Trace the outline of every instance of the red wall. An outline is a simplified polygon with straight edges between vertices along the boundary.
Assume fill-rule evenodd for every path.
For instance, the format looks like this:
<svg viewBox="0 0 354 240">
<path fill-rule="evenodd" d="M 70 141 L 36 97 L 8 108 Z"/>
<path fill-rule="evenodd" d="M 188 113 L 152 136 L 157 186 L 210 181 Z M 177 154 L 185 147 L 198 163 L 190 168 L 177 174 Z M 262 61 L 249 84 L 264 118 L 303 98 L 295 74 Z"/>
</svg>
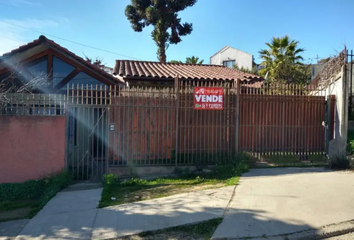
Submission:
<svg viewBox="0 0 354 240">
<path fill-rule="evenodd" d="M 29 116 L 0 116 L 0 183 L 11 182 L 22 182 L 28 180 L 40 178 L 48 174 L 60 171 L 64 168 L 65 156 L 65 117 Z"/>
</svg>

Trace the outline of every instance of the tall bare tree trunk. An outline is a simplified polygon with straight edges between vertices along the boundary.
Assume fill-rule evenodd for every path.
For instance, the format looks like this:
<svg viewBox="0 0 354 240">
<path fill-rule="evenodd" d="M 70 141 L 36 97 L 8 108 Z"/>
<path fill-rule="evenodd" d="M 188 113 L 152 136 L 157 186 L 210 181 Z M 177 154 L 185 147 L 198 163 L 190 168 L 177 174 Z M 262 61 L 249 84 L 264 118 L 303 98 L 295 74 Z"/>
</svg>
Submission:
<svg viewBox="0 0 354 240">
<path fill-rule="evenodd" d="M 166 53 L 165 44 L 159 44 L 159 48 L 158 52 L 159 56 L 159 62 L 162 63 L 166 63 Z"/>
</svg>

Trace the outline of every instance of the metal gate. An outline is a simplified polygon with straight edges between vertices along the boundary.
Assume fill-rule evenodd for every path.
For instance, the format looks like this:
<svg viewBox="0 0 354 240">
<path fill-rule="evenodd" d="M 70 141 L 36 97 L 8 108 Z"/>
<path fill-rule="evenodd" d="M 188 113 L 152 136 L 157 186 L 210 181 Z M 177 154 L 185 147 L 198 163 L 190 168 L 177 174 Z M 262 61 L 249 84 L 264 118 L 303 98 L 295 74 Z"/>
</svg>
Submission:
<svg viewBox="0 0 354 240">
<path fill-rule="evenodd" d="M 243 152 L 259 161 L 289 162 L 294 163 L 301 161 L 317 162 L 322 161 L 325 150 L 323 122 L 325 118 L 325 98 L 321 91 L 314 90 L 306 86 L 290 85 L 257 88 L 251 83 L 242 85 L 238 82 L 198 82 L 188 80 L 180 82 L 174 86 L 144 87 L 134 87 L 122 89 L 97 87 L 79 86 L 68 92 L 67 119 L 67 165 L 73 173 L 75 180 L 101 180 L 103 174 L 117 167 L 126 167 L 132 170 L 139 166 L 167 166 L 206 165 L 232 161 L 238 153 Z M 223 108 L 218 111 L 194 109 L 194 87 L 215 87 L 223 89 Z"/>
<path fill-rule="evenodd" d="M 107 173 L 108 157 L 108 135 L 109 107 L 108 103 L 109 97 L 102 93 L 106 92 L 102 89 L 93 91 L 86 88 L 88 90 L 78 90 L 74 92 L 68 92 L 68 101 L 66 115 L 66 165 L 72 173 L 75 180 L 84 180 L 101 181 L 103 174 Z M 83 85 L 81 89 L 86 89 Z"/>
</svg>

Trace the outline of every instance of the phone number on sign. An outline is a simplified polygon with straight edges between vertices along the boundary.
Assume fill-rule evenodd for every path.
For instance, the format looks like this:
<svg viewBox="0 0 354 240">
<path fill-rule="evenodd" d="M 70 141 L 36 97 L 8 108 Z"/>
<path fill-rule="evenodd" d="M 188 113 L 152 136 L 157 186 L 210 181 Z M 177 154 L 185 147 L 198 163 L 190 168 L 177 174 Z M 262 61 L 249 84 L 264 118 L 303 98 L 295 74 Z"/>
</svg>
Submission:
<svg viewBox="0 0 354 240">
<path fill-rule="evenodd" d="M 223 108 L 222 104 L 196 104 L 196 107 L 199 108 L 214 108 L 218 109 Z"/>
</svg>

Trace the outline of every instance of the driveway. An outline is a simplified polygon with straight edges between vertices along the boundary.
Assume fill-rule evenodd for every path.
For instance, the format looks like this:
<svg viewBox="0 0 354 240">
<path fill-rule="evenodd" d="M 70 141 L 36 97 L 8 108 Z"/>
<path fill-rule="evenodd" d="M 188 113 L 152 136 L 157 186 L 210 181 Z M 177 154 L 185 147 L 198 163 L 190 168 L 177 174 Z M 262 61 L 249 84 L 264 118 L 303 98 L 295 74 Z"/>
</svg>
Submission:
<svg viewBox="0 0 354 240">
<path fill-rule="evenodd" d="M 236 189 L 235 196 L 231 199 L 230 207 L 226 213 L 223 221 L 214 233 L 213 238 L 244 238 L 266 236 L 275 236 L 293 232 L 302 231 L 311 228 L 318 228 L 325 225 L 346 221 L 354 219 L 354 174 L 351 172 L 333 172 L 318 168 L 290 169 L 276 168 L 274 169 L 254 169 L 242 176 L 240 182 Z"/>
</svg>

